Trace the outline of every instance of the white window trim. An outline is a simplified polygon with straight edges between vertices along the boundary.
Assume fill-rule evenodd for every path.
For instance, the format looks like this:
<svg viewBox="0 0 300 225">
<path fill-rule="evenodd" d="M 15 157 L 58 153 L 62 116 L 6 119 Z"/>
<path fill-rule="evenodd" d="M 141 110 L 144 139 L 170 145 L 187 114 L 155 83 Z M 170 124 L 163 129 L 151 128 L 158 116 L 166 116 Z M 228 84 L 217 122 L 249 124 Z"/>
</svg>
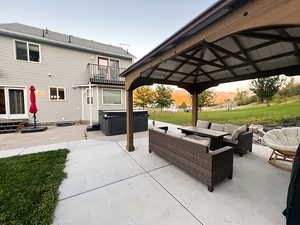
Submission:
<svg viewBox="0 0 300 225">
<path fill-rule="evenodd" d="M 14 59 L 18 62 L 25 62 L 37 64 L 41 64 L 42 60 L 41 47 L 41 45 L 33 42 L 24 41 L 24 40 L 13 39 L 14 55 Z M 19 42 L 26 43 L 27 47 L 27 60 L 23 60 L 17 59 L 16 48 L 16 42 Z M 29 59 L 29 44 L 38 45 L 39 49 L 39 62 L 31 61 Z"/>
<path fill-rule="evenodd" d="M 109 106 L 123 105 L 123 89 L 119 89 L 107 88 L 102 88 L 102 105 Z M 105 91 L 108 90 L 120 91 L 121 95 L 121 103 L 119 104 L 105 104 L 104 101 L 104 91 Z"/>
<path fill-rule="evenodd" d="M 121 68 L 120 65 L 121 62 L 119 58 L 109 57 L 100 55 L 96 55 L 97 61 L 96 63 L 98 64 L 99 60 L 98 62 L 99 58 L 103 58 L 107 59 L 109 64 L 108 67 L 111 67 L 111 60 L 115 60 L 118 61 L 119 65 L 119 68 Z"/>
<path fill-rule="evenodd" d="M 29 118 L 28 113 L 28 97 L 27 86 L 11 85 L 0 85 L 0 88 L 4 89 L 5 94 L 5 98 L 6 114 L 4 114 L 0 117 L 2 118 L 7 119 L 27 119 Z M 10 89 L 23 90 L 24 96 L 24 107 L 25 111 L 24 114 L 10 114 L 9 95 L 9 91 Z"/>
<path fill-rule="evenodd" d="M 49 101 L 52 102 L 63 102 L 67 101 L 67 95 L 66 88 L 62 87 L 49 86 L 48 89 Z M 57 97 L 58 95 L 58 89 L 61 88 L 59 89 L 64 89 L 64 96 L 65 98 L 63 100 L 59 99 L 51 99 L 51 94 L 50 89 L 52 88 L 56 88 L 57 90 Z"/>
</svg>

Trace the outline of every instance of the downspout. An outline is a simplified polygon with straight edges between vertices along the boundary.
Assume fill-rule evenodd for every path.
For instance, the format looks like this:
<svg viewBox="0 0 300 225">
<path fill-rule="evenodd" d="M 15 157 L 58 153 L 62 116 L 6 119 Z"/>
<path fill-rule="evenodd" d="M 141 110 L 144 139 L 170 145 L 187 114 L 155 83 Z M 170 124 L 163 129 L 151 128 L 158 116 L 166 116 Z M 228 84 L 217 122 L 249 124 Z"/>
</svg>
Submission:
<svg viewBox="0 0 300 225">
<path fill-rule="evenodd" d="M 92 125 L 92 96 L 93 98 L 92 93 L 92 91 L 91 82 L 89 82 L 89 93 L 88 97 L 89 101 L 89 118 L 90 122 L 89 120 L 89 124 L 92 128 L 93 123 Z"/>
</svg>

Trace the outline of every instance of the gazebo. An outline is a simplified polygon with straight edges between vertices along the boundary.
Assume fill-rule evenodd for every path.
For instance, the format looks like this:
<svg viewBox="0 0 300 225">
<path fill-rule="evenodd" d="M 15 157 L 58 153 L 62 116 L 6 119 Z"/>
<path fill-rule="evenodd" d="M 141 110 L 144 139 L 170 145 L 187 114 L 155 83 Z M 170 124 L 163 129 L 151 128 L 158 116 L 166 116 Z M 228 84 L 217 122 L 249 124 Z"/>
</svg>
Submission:
<svg viewBox="0 0 300 225">
<path fill-rule="evenodd" d="M 300 70 L 300 0 L 220 0 L 181 29 L 121 74 L 125 78 L 127 121 L 127 151 L 134 151 L 133 126 L 133 90 L 137 87 L 156 83 L 174 85 L 187 90 L 192 96 L 192 126 L 196 125 L 198 115 L 197 108 L 198 94 L 207 89 L 222 83 L 265 77 L 283 74 L 289 76 L 298 75 Z"/>
</svg>

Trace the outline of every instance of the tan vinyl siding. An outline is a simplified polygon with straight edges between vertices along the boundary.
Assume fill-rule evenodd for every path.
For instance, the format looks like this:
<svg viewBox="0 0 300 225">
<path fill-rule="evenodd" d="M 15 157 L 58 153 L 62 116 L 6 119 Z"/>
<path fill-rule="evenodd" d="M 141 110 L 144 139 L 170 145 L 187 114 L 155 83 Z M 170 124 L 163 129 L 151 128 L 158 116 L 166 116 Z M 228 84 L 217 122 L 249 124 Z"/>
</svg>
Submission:
<svg viewBox="0 0 300 225">
<path fill-rule="evenodd" d="M 52 122 L 59 121 L 63 119 L 76 121 L 81 120 L 82 112 L 81 88 L 71 88 L 75 85 L 88 84 L 87 63 L 97 63 L 97 59 L 96 55 L 74 50 L 57 47 L 41 44 L 41 63 L 24 62 L 15 60 L 15 56 L 14 39 L 6 37 L 0 36 L 0 85 L 16 85 L 29 87 L 30 85 L 34 85 L 38 91 L 37 104 L 40 112 L 37 115 L 39 121 L 46 122 Z M 49 87 L 64 87 L 66 90 L 66 101 L 49 101 Z M 131 64 L 131 60 L 120 59 L 120 67 L 127 67 Z M 50 77 L 47 75 L 49 74 L 53 75 Z"/>
</svg>

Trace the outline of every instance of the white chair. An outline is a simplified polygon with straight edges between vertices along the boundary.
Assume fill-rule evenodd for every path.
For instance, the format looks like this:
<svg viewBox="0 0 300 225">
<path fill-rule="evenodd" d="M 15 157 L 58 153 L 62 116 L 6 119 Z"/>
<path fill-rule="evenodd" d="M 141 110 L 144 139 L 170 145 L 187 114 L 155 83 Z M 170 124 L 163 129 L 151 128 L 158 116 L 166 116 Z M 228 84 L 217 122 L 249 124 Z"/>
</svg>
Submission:
<svg viewBox="0 0 300 225">
<path fill-rule="evenodd" d="M 277 160 L 293 163 L 298 147 L 300 143 L 300 127 L 288 127 L 290 128 L 275 129 L 268 132 L 264 135 L 263 140 L 265 145 L 271 148 L 272 148 L 273 151 L 269 159 L 269 163 L 273 165 L 282 169 L 289 170 L 290 172 L 291 168 L 288 167 L 281 164 L 278 164 Z"/>
</svg>

